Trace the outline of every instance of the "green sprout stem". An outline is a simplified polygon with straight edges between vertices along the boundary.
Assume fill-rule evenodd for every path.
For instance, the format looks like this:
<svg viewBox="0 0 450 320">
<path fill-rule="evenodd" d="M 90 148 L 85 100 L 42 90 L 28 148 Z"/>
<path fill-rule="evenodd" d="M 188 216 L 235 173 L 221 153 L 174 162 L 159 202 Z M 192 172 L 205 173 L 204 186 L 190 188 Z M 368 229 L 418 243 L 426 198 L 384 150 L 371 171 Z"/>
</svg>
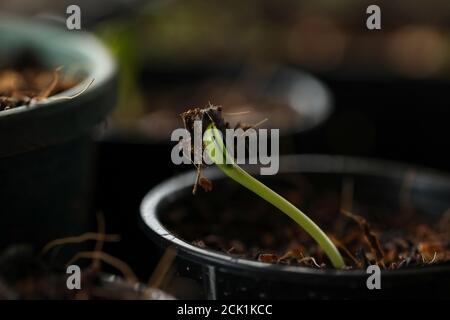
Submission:
<svg viewBox="0 0 450 320">
<path fill-rule="evenodd" d="M 203 139 L 206 152 L 213 162 L 229 177 L 235 181 L 256 194 L 273 205 L 291 218 L 313 238 L 327 255 L 334 267 L 338 269 L 345 267 L 344 260 L 334 244 L 322 230 L 306 215 L 296 207 L 284 198 L 256 179 L 249 174 L 239 166 L 235 162 L 226 149 L 224 145 L 221 133 L 214 124 L 210 124 L 204 134 Z"/>
</svg>

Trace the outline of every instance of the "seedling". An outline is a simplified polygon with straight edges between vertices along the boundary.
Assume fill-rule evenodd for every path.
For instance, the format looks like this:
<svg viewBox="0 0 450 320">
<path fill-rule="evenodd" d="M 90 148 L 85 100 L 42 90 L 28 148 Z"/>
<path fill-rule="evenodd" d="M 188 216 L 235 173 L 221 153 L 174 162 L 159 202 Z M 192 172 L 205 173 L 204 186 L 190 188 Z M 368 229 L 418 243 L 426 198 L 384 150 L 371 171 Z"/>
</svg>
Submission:
<svg viewBox="0 0 450 320">
<path fill-rule="evenodd" d="M 235 162 L 227 150 L 224 144 L 221 133 L 212 117 L 206 112 L 209 117 L 207 128 L 203 136 L 204 149 L 212 161 L 229 177 L 273 205 L 287 215 L 293 220 L 314 239 L 326 254 L 334 267 L 341 270 L 345 265 L 343 258 L 331 240 L 309 217 L 280 195 L 253 177 L 240 167 Z"/>
</svg>

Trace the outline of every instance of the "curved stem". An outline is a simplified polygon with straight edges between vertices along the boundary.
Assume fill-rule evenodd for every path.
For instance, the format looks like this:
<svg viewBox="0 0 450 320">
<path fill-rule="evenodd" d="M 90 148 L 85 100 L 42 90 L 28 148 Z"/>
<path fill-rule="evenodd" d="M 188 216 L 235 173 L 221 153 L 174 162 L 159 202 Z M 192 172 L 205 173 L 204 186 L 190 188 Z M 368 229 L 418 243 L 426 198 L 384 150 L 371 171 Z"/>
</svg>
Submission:
<svg viewBox="0 0 450 320">
<path fill-rule="evenodd" d="M 203 139 L 205 145 L 205 149 L 212 161 L 228 176 L 232 179 L 261 197 L 290 217 L 315 240 L 326 254 L 335 268 L 340 269 L 345 266 L 344 260 L 334 244 L 328 237 L 310 218 L 284 198 L 250 175 L 247 172 L 237 165 L 227 151 L 224 145 L 221 132 L 216 128 L 214 124 L 210 124 L 205 132 Z"/>
</svg>

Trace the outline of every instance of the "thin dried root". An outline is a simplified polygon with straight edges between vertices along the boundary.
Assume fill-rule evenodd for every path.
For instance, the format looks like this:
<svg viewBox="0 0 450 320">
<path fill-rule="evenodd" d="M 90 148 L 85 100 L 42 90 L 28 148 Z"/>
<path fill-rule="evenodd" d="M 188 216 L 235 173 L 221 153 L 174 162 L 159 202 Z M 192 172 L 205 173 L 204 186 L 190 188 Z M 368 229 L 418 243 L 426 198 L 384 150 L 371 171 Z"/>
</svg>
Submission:
<svg viewBox="0 0 450 320">
<path fill-rule="evenodd" d="M 98 252 L 102 252 L 105 239 L 106 227 L 104 216 L 101 212 L 98 212 L 96 216 L 97 217 L 98 233 L 101 236 L 97 241 L 95 245 L 95 251 Z M 101 266 L 101 261 L 98 259 L 94 259 L 92 263 L 92 269 L 96 270 L 100 270 Z"/>
<path fill-rule="evenodd" d="M 40 99 L 45 99 L 49 97 L 55 88 L 59 81 L 59 71 L 63 68 L 61 67 L 57 67 L 53 72 L 53 78 L 51 82 L 47 88 L 37 97 Z"/>
<path fill-rule="evenodd" d="M 269 120 L 270 119 L 266 118 L 262 120 L 252 126 L 254 128 L 256 128 L 260 126 Z"/>
<path fill-rule="evenodd" d="M 384 253 L 378 238 L 376 234 L 372 232 L 368 223 L 363 217 L 354 214 L 346 210 L 341 210 L 341 213 L 353 220 L 358 224 L 363 232 L 365 239 L 374 255 L 378 261 L 380 261 L 382 266 L 384 266 L 383 260 L 384 256 Z"/>
<path fill-rule="evenodd" d="M 322 268 L 316 261 L 314 258 L 315 257 L 305 257 L 301 259 L 300 258 L 299 263 L 307 262 L 305 261 L 310 261 L 318 268 Z"/>
<path fill-rule="evenodd" d="M 431 259 L 429 259 L 431 260 L 427 262 L 426 259 L 423 254 L 421 254 L 422 260 L 423 263 L 426 264 L 433 264 L 436 260 L 437 256 L 437 252 L 434 252 L 433 258 Z"/>
<path fill-rule="evenodd" d="M 300 251 L 302 250 L 292 249 L 294 250 L 290 250 L 281 256 L 277 261 L 278 263 L 284 260 L 290 259 L 292 258 L 296 259 L 300 259 L 304 258 L 303 252 Z"/>
<path fill-rule="evenodd" d="M 176 256 L 176 249 L 173 247 L 168 247 L 164 254 L 160 260 L 148 282 L 148 286 L 151 288 L 159 288 L 163 282 L 163 281 L 166 277 L 171 267 Z"/>
<path fill-rule="evenodd" d="M 230 116 L 237 116 L 249 114 L 252 112 L 249 111 L 243 111 L 239 112 L 235 112 L 229 113 L 223 112 L 223 115 Z"/>
<path fill-rule="evenodd" d="M 244 124 L 239 122 L 235 127 L 235 129 L 241 128 L 244 132 L 239 136 L 241 137 L 245 134 L 248 129 L 254 129 L 260 126 L 269 120 L 270 119 L 266 118 L 253 125 L 248 124 Z"/>
<path fill-rule="evenodd" d="M 57 239 L 54 240 L 45 245 L 40 254 L 45 254 L 55 247 L 67 244 L 80 243 L 91 240 L 99 241 L 102 240 L 102 241 L 115 242 L 120 241 L 120 235 L 114 234 L 108 235 L 95 233 L 93 232 L 89 232 L 78 236 L 69 237 Z"/>
<path fill-rule="evenodd" d="M 331 235 L 330 236 L 330 237 L 333 242 L 339 248 L 343 251 L 345 252 L 345 253 L 355 264 L 356 265 L 360 267 L 362 264 L 348 249 L 344 244 L 335 237 Z"/>
<path fill-rule="evenodd" d="M 76 254 L 66 265 L 67 266 L 71 265 L 76 261 L 80 259 L 98 259 L 112 266 L 121 272 L 125 279 L 131 283 L 137 283 L 138 279 L 132 269 L 123 261 L 117 258 L 103 252 L 89 251 L 84 251 Z"/>
<path fill-rule="evenodd" d="M 82 90 L 75 94 L 71 96 L 70 96 L 49 97 L 40 95 L 31 99 L 30 100 L 27 106 L 30 107 L 36 105 L 37 105 L 51 101 L 70 100 L 71 100 L 79 96 L 89 89 L 89 88 L 93 83 L 95 79 L 93 78 Z"/>
<path fill-rule="evenodd" d="M 95 78 L 92 78 L 90 82 L 79 92 L 71 96 L 52 97 L 49 97 L 48 100 L 51 101 L 68 100 L 74 99 L 75 98 L 79 96 L 89 89 L 89 88 L 93 83 L 95 80 Z"/>
</svg>

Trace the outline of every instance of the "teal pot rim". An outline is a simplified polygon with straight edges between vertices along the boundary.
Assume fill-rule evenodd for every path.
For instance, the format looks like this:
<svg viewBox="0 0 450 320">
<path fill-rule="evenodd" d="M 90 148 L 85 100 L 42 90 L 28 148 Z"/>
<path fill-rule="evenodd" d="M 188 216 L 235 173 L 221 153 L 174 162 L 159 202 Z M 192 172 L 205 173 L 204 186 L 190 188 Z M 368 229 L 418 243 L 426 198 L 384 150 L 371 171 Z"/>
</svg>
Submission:
<svg viewBox="0 0 450 320">
<path fill-rule="evenodd" d="M 65 29 L 65 26 L 56 26 L 36 20 L 6 15 L 0 15 L 0 40 L 3 44 L 0 48 L 0 59 L 8 58 L 20 49 L 31 50 L 43 63 L 53 67 L 60 66 L 71 68 L 75 68 L 85 74 L 85 79 L 74 87 L 52 97 L 62 97 L 73 96 L 87 88 L 83 93 L 72 99 L 56 100 L 30 106 L 21 106 L 8 110 L 0 111 L 0 158 L 63 142 L 77 137 L 87 133 L 97 124 L 102 121 L 107 114 L 114 106 L 116 98 L 117 78 L 117 68 L 116 63 L 107 49 L 97 38 L 90 33 Z M 93 78 L 93 83 L 88 87 Z"/>
</svg>

